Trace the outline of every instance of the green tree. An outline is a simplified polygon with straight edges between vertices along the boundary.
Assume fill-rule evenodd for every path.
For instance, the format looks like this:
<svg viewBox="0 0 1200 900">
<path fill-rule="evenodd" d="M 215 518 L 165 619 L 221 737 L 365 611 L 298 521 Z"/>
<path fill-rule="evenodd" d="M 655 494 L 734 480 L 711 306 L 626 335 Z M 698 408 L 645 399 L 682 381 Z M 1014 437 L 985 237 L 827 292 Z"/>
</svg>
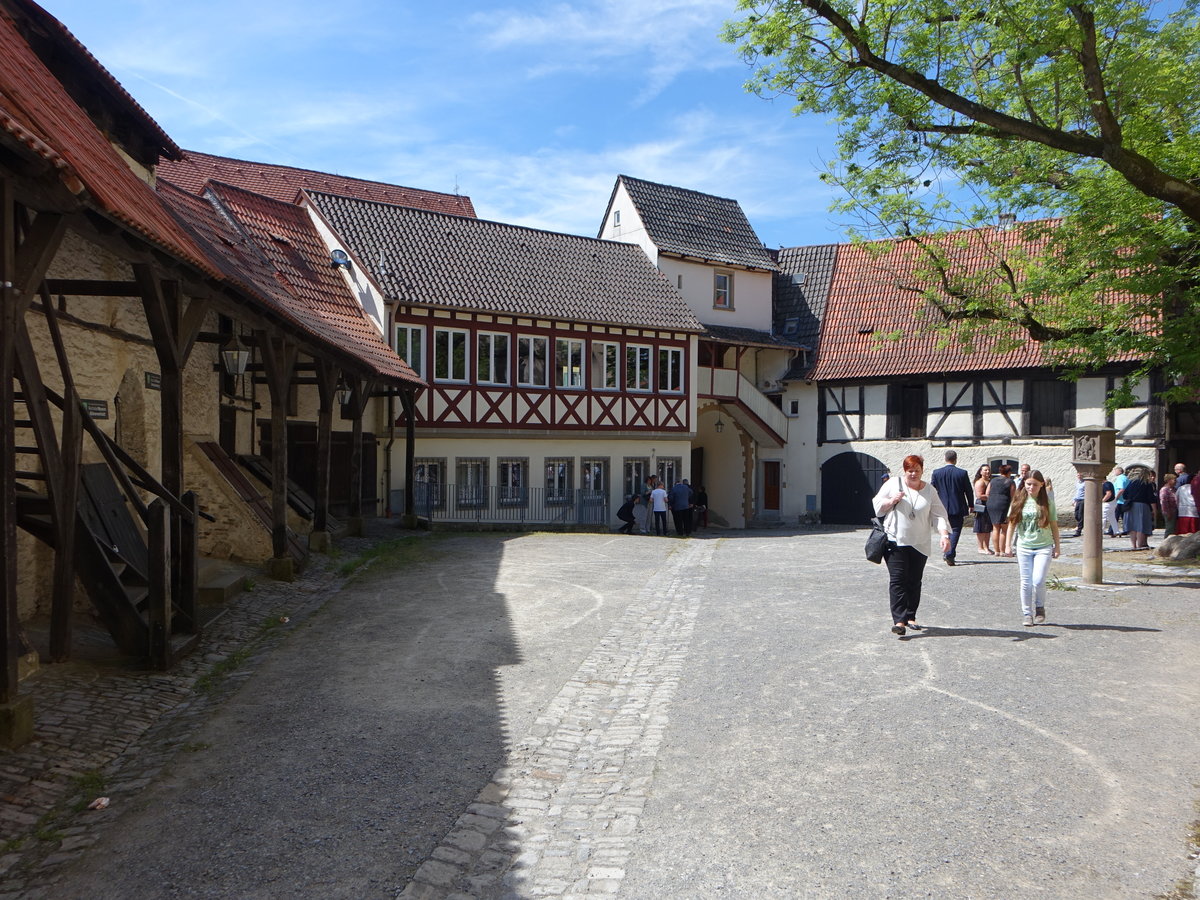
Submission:
<svg viewBox="0 0 1200 900">
<path fill-rule="evenodd" d="M 1029 337 L 1044 343 L 1052 358 L 1076 373 L 1119 357 L 1141 360 L 1136 377 L 1161 367 L 1172 399 L 1194 395 L 1200 364 L 1200 138 L 1200 21 L 1195 0 L 1174 4 L 1171 12 L 1137 2 L 1056 3 L 1051 0 L 832 0 L 740 0 L 743 18 L 727 23 L 724 34 L 755 70 L 747 88 L 763 96 L 794 96 L 796 113 L 828 113 L 839 123 L 839 158 L 824 175 L 845 192 L 836 207 L 861 221 L 858 237 L 896 237 L 920 247 L 930 323 L 972 341 L 982 332 L 1010 341 Z M 999 228 L 988 231 L 990 266 L 960 266 L 956 230 L 995 223 L 999 212 L 1016 214 L 1019 240 Z"/>
</svg>

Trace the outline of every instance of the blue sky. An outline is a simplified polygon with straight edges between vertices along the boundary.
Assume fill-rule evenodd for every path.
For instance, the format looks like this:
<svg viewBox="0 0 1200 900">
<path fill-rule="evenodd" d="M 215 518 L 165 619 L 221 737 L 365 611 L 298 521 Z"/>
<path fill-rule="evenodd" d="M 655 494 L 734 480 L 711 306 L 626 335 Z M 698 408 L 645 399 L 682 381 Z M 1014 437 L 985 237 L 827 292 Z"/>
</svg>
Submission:
<svg viewBox="0 0 1200 900">
<path fill-rule="evenodd" d="M 831 191 L 817 180 L 824 160 L 833 158 L 833 128 L 819 118 L 793 116 L 786 98 L 770 102 L 744 92 L 748 68 L 718 35 L 722 22 L 735 15 L 735 0 L 584 0 L 497 2 L 478 0 L 342 0 L 336 3 L 271 0 L 42 0 L 183 148 L 469 195 L 480 217 L 594 237 L 616 176 L 625 174 L 737 199 L 767 246 L 814 244 L 846 239 L 830 212 Z"/>
</svg>

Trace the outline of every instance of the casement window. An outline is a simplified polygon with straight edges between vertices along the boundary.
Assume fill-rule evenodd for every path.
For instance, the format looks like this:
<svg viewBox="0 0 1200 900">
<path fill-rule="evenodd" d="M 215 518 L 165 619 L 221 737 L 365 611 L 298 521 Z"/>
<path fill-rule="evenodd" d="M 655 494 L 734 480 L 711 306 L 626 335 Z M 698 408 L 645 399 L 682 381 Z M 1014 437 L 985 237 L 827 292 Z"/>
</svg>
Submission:
<svg viewBox="0 0 1200 900">
<path fill-rule="evenodd" d="M 633 391 L 651 391 L 651 347 L 642 345 L 626 345 L 626 390 Z"/>
<path fill-rule="evenodd" d="M 1029 382 L 1025 395 L 1028 399 L 1028 433 L 1032 435 L 1066 435 L 1075 422 L 1075 386 L 1071 383 L 1049 379 L 1036 379 Z"/>
<path fill-rule="evenodd" d="M 420 377 L 425 377 L 425 368 L 424 327 L 420 326 L 396 325 L 395 332 L 396 336 L 395 347 L 396 352 Z"/>
<path fill-rule="evenodd" d="M 447 461 L 443 458 L 419 458 L 414 460 L 414 481 L 413 486 L 414 508 L 418 514 L 429 509 L 445 507 L 444 480 Z"/>
<path fill-rule="evenodd" d="M 457 502 L 460 507 L 480 507 L 487 505 L 488 475 L 488 460 L 484 458 L 457 458 L 456 463 L 456 494 Z"/>
<path fill-rule="evenodd" d="M 568 339 L 556 339 L 555 369 L 556 373 L 556 386 L 564 388 L 582 388 L 584 384 L 584 340 Z"/>
<path fill-rule="evenodd" d="M 568 458 L 547 458 L 545 462 L 546 476 L 545 489 L 546 487 L 545 500 L 547 504 L 553 503 L 562 504 L 570 501 L 572 492 L 572 476 L 573 460 Z"/>
<path fill-rule="evenodd" d="M 928 422 L 928 391 L 926 383 L 893 384 L 888 384 L 887 413 L 887 438 L 897 440 L 926 437 Z"/>
<path fill-rule="evenodd" d="M 482 332 L 477 336 L 477 370 L 476 379 L 478 384 L 506 385 L 510 383 L 510 373 L 509 334 Z"/>
<path fill-rule="evenodd" d="M 600 494 L 606 493 L 608 482 L 608 458 L 582 458 L 581 463 L 581 477 L 580 486 L 583 490 Z"/>
<path fill-rule="evenodd" d="M 621 224 L 621 219 L 620 210 L 614 210 L 612 218 L 612 224 L 614 228 L 619 228 Z"/>
<path fill-rule="evenodd" d="M 439 381 L 466 382 L 469 378 L 467 360 L 468 332 L 464 330 L 441 328 L 436 328 L 434 334 L 434 378 Z"/>
<path fill-rule="evenodd" d="M 783 330 L 783 335 L 794 335 L 798 333 L 799 329 L 799 317 L 789 317 L 785 319 Z"/>
<path fill-rule="evenodd" d="M 658 391 L 678 393 L 683 391 L 683 351 L 679 348 L 659 348 L 658 353 Z"/>
<path fill-rule="evenodd" d="M 734 277 L 732 272 L 726 271 L 715 271 L 714 276 L 714 283 L 713 306 L 720 309 L 732 309 L 734 305 Z"/>
<path fill-rule="evenodd" d="M 518 361 L 518 374 L 519 384 L 525 386 L 548 387 L 547 372 L 548 338 L 533 336 L 521 336 L 517 338 Z"/>
<path fill-rule="evenodd" d="M 619 386 L 619 345 L 615 343 L 593 341 L 591 347 L 591 384 L 593 389 L 600 390 L 617 390 Z"/>
<path fill-rule="evenodd" d="M 501 458 L 497 460 L 498 472 L 498 503 L 506 505 L 521 505 L 527 503 L 527 482 L 529 463 L 527 458 Z"/>
<path fill-rule="evenodd" d="M 657 474 L 664 487 L 669 490 L 681 476 L 682 468 L 682 458 L 663 457 L 657 460 Z"/>
<path fill-rule="evenodd" d="M 650 472 L 650 460 L 646 458 L 627 458 L 623 459 L 623 492 L 626 497 L 636 494 L 641 495 L 646 489 L 645 482 Z"/>
</svg>

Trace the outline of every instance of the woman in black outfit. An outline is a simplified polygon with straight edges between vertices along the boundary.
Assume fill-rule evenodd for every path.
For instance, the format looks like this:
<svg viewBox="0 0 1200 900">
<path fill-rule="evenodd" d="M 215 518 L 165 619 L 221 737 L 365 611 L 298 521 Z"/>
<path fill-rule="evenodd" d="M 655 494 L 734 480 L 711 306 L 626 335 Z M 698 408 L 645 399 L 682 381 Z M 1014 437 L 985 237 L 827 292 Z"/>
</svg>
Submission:
<svg viewBox="0 0 1200 900">
<path fill-rule="evenodd" d="M 1007 518 L 1012 497 L 1011 466 L 1001 464 L 999 474 L 993 474 L 987 489 L 986 509 L 993 527 L 994 543 L 994 553 L 999 556 L 1013 556 L 1010 546 Z"/>
</svg>

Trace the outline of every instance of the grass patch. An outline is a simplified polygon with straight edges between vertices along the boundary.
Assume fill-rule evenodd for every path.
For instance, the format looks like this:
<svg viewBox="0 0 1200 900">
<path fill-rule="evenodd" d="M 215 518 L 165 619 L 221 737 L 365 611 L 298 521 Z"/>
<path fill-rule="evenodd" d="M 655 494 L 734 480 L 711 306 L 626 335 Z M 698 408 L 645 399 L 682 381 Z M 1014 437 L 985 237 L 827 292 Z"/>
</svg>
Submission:
<svg viewBox="0 0 1200 900">
<path fill-rule="evenodd" d="M 15 852 L 21 849 L 27 839 L 23 836 L 10 839 L 0 844 L 0 854 L 5 854 Z"/>
<path fill-rule="evenodd" d="M 370 567 L 383 567 L 389 569 L 402 568 L 430 558 L 435 554 L 431 551 L 431 542 L 437 538 L 425 536 L 408 536 L 383 542 L 370 547 L 337 566 L 337 573 L 343 577 L 351 577 Z"/>
<path fill-rule="evenodd" d="M 1048 578 L 1047 585 L 1049 589 L 1069 592 L 1073 592 L 1078 590 L 1077 586 L 1066 581 L 1060 576 L 1055 575 Z"/>
<path fill-rule="evenodd" d="M 215 663 L 209 671 L 196 680 L 195 687 L 196 693 L 207 694 L 215 690 L 228 675 L 240 667 L 250 656 L 255 646 L 260 638 L 256 638 L 250 643 L 237 649 L 224 659 Z"/>
<path fill-rule="evenodd" d="M 181 748 L 182 752 L 194 753 L 203 751 L 211 748 L 211 744 L 208 742 L 190 742 L 182 745 Z"/>
<path fill-rule="evenodd" d="M 57 817 L 52 813 L 48 813 L 40 819 L 34 827 L 33 831 L 33 835 L 38 841 L 45 842 L 60 842 L 66 836 L 58 827 Z"/>
</svg>

